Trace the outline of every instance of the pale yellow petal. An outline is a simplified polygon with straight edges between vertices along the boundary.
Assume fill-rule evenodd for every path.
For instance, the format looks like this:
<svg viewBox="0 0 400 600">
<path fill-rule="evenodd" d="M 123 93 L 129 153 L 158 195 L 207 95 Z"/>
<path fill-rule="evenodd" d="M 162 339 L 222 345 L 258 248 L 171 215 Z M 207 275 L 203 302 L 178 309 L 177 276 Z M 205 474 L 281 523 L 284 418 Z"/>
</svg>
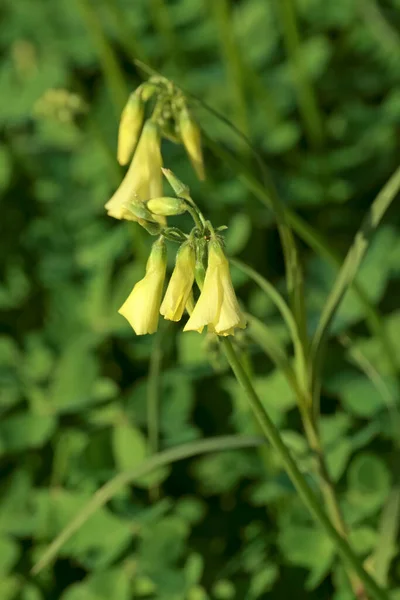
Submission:
<svg viewBox="0 0 400 600">
<path fill-rule="evenodd" d="M 210 264 L 207 269 L 202 292 L 189 319 L 183 331 L 198 330 L 209 324 L 214 322 L 217 318 L 220 308 L 220 304 L 222 300 L 222 289 L 219 281 L 217 269 L 210 268 Z"/>
</svg>

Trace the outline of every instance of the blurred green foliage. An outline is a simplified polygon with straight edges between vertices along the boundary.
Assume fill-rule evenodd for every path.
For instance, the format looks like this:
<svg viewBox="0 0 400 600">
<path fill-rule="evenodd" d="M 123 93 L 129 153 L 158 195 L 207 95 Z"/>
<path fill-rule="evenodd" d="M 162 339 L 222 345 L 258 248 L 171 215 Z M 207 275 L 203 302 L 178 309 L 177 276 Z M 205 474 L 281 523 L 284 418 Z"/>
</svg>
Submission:
<svg viewBox="0 0 400 600">
<path fill-rule="evenodd" d="M 115 158 L 118 118 L 129 91 L 139 85 L 142 75 L 132 59 L 143 60 L 227 117 L 250 138 L 265 160 L 282 202 L 297 212 L 343 257 L 365 211 L 398 162 L 400 146 L 400 0 L 293 0 L 37 0 L 4 0 L 0 8 L 0 148 L 1 246 L 0 431 L 0 600 L 129 600 L 135 598 L 174 600 L 287 598 L 351 599 L 344 575 L 328 537 L 312 522 L 270 448 L 226 451 L 188 460 L 155 473 L 118 493 L 107 507 L 101 508 L 62 549 L 55 563 L 35 577 L 29 571 L 48 544 L 104 482 L 148 457 L 148 364 L 158 336 L 138 338 L 116 311 L 142 272 L 150 241 L 136 225 L 107 219 L 103 207 L 123 176 Z M 365 327 L 363 306 L 351 290 L 335 319 L 324 378 L 321 427 L 328 462 L 357 552 L 373 567 L 392 532 L 387 562 L 379 568 L 381 581 L 389 581 L 395 599 L 400 596 L 400 564 L 397 557 L 397 513 L 385 505 L 398 486 L 398 384 L 378 341 Z M 213 340 L 161 323 L 160 449 L 193 440 L 230 433 L 258 433 L 250 409 Z M 282 288 L 283 264 L 273 216 L 244 185 L 241 175 L 205 146 L 207 182 L 197 182 L 181 146 L 163 145 L 164 164 L 190 185 L 194 197 L 213 223 L 228 225 L 226 247 Z M 399 210 L 395 206 L 374 240 L 359 276 L 370 301 L 379 309 L 400 370 L 400 271 Z M 265 404 L 303 470 L 309 472 L 310 462 L 294 399 L 283 378 L 244 335 L 239 341 Z M 301 256 L 305 269 L 309 324 L 312 331 L 335 275 L 335 269 L 301 242 Z M 195 102 L 197 118 L 208 135 L 235 154 L 251 173 L 260 176 L 250 150 L 224 122 Z M 238 294 L 251 312 L 266 323 L 287 343 L 282 321 L 265 296 L 238 270 L 232 271 Z M 353 347 L 341 344 L 344 333 L 351 335 Z M 293 31 L 293 14 L 300 33 L 298 46 Z"/>
</svg>

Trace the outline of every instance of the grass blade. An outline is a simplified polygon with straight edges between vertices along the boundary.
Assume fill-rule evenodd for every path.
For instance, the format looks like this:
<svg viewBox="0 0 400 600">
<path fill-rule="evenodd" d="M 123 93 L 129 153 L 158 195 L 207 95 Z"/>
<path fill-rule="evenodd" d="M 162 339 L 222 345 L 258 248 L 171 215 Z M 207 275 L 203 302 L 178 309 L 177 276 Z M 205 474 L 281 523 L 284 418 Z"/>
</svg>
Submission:
<svg viewBox="0 0 400 600">
<path fill-rule="evenodd" d="M 275 305 L 281 314 L 287 326 L 290 333 L 294 348 L 299 378 L 304 384 L 306 390 L 307 371 L 306 358 L 298 326 L 290 309 L 284 299 L 275 287 L 265 278 L 256 271 L 241 261 L 236 259 L 231 259 L 230 262 L 251 278 L 266 294 Z M 256 318 L 252 317 L 253 321 Z"/>
<path fill-rule="evenodd" d="M 370 209 L 354 239 L 340 270 L 322 312 L 312 344 L 311 353 L 315 370 L 314 378 L 318 378 L 325 341 L 329 332 L 329 328 L 345 294 L 354 280 L 358 270 L 365 255 L 372 237 L 379 225 L 385 213 L 397 195 L 400 189 L 400 166 L 385 185 L 372 204 Z"/>
<path fill-rule="evenodd" d="M 177 447 L 166 450 L 151 457 L 134 469 L 121 473 L 97 490 L 92 498 L 78 513 L 72 521 L 68 524 L 48 547 L 41 558 L 32 569 L 32 573 L 36 575 L 53 560 L 61 548 L 71 537 L 90 517 L 98 509 L 105 505 L 119 489 L 128 484 L 132 483 L 138 478 L 146 475 L 158 468 L 188 458 L 206 453 L 228 450 L 257 447 L 265 443 L 264 438 L 258 437 L 231 435 L 233 436 L 221 436 L 184 444 Z"/>
<path fill-rule="evenodd" d="M 383 509 L 379 526 L 379 535 L 377 544 L 374 553 L 371 558 L 372 565 L 376 580 L 381 586 L 387 586 L 388 582 L 388 574 L 391 562 L 396 552 L 396 541 L 399 529 L 400 511 L 400 487 L 396 486 L 391 492 Z"/>
</svg>

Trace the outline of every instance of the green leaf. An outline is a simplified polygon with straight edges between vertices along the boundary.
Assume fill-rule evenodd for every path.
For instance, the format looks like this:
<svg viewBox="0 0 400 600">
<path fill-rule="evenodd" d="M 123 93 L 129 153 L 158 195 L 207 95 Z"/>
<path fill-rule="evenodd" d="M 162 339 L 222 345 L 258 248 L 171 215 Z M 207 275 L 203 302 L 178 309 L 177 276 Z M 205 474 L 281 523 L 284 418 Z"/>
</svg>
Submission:
<svg viewBox="0 0 400 600">
<path fill-rule="evenodd" d="M 8 453 L 19 452 L 26 449 L 31 449 L 41 447 L 50 437 L 55 429 L 57 422 L 56 418 L 52 415 L 40 414 L 33 414 L 26 412 L 27 413 L 16 414 L 4 419 L 0 424 L 0 455 Z"/>
<path fill-rule="evenodd" d="M 112 442 L 115 462 L 119 471 L 122 471 L 135 468 L 145 459 L 147 452 L 147 444 L 145 438 L 139 429 L 128 423 L 117 424 L 113 429 L 112 436 Z"/>
<path fill-rule="evenodd" d="M 347 476 L 348 482 L 348 499 L 351 504 L 358 505 L 362 508 L 364 506 L 375 512 L 385 501 L 390 491 L 391 479 L 388 469 L 383 461 L 377 456 L 373 454 L 365 452 L 358 455 L 353 459 L 349 467 Z"/>
</svg>

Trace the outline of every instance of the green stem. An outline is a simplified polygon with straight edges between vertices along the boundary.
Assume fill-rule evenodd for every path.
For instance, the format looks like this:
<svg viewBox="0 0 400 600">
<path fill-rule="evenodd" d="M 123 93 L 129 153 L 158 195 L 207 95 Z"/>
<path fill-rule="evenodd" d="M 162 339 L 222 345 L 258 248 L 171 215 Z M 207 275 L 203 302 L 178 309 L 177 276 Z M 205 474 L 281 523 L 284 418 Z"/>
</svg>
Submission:
<svg viewBox="0 0 400 600">
<path fill-rule="evenodd" d="M 116 111 L 118 117 L 126 102 L 128 95 L 128 90 L 124 76 L 112 47 L 105 36 L 97 15 L 91 3 L 91 0 L 78 0 L 77 4 L 79 8 L 89 34 L 98 53 L 101 66 L 105 76 Z"/>
<path fill-rule="evenodd" d="M 389 600 L 388 596 L 384 590 L 380 588 L 372 578 L 363 568 L 358 558 L 348 543 L 336 529 L 321 506 L 320 500 L 307 483 L 283 441 L 278 430 L 265 410 L 261 401 L 256 393 L 246 372 L 241 364 L 233 347 L 228 338 L 221 339 L 228 360 L 237 380 L 244 390 L 251 406 L 258 420 L 263 433 L 280 456 L 287 473 L 305 504 L 335 545 L 341 557 L 357 574 L 373 598 L 377 600 Z"/>
<path fill-rule="evenodd" d="M 301 42 L 297 24 L 295 8 L 292 0 L 278 0 L 279 7 L 282 21 L 284 41 L 286 46 L 292 72 L 293 81 L 298 99 L 299 109 L 303 119 L 308 137 L 311 145 L 317 150 L 323 148 L 324 140 L 323 121 L 318 106 L 312 85 L 305 70 L 301 54 Z"/>
<path fill-rule="evenodd" d="M 230 0 L 218 0 L 217 2 L 209 0 L 208 4 L 213 13 L 218 31 L 218 38 L 225 63 L 231 92 L 235 107 L 236 118 L 235 120 L 239 128 L 244 134 L 248 134 L 248 123 L 246 101 L 243 89 L 244 85 L 243 71 L 235 39 L 233 33 Z"/>
<path fill-rule="evenodd" d="M 229 435 L 194 441 L 166 450 L 147 459 L 132 470 L 126 471 L 117 475 L 99 488 L 89 501 L 82 508 L 51 543 L 46 549 L 41 557 L 32 569 L 32 574 L 36 575 L 52 561 L 63 546 L 86 522 L 94 513 L 112 499 L 117 492 L 127 485 L 161 467 L 195 456 L 207 453 L 257 447 L 263 444 L 263 438 L 252 436 Z"/>
<path fill-rule="evenodd" d="M 187 205 L 186 209 L 189 213 L 193 219 L 194 222 L 197 228 L 202 232 L 204 228 L 202 223 L 197 212 L 194 207 L 187 203 Z"/>
<path fill-rule="evenodd" d="M 174 30 L 173 24 L 168 11 L 168 4 L 163 0 L 150 0 L 150 11 L 152 19 L 166 51 L 168 52 L 177 66 L 182 60 L 182 53 L 179 52 L 179 39 Z"/>
<path fill-rule="evenodd" d="M 147 423 L 149 446 L 151 454 L 156 454 L 159 447 L 159 403 L 160 381 L 160 376 L 162 355 L 161 334 L 159 331 L 155 337 L 154 343 L 150 358 L 147 391 Z"/>
</svg>

